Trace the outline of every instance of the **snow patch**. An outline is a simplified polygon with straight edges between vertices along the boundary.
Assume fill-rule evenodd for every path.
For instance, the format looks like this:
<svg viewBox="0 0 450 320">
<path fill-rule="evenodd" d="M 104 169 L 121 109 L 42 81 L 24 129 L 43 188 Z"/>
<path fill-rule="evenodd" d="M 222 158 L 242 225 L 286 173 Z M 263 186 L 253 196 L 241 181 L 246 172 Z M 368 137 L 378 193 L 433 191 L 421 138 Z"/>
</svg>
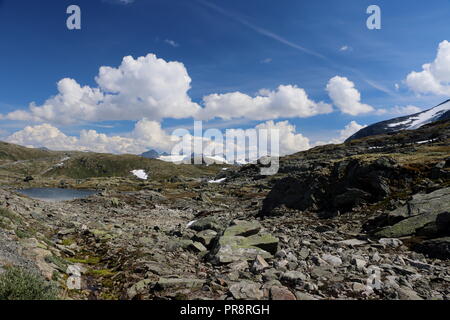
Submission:
<svg viewBox="0 0 450 320">
<path fill-rule="evenodd" d="M 227 179 L 225 178 L 221 178 L 223 179 L 213 180 L 209 180 L 208 183 L 214 184 L 218 184 L 223 182 Z"/>
<path fill-rule="evenodd" d="M 190 221 L 186 226 L 186 228 L 190 228 L 196 221 L 197 223 L 197 220 L 192 220 L 194 221 Z"/>
<path fill-rule="evenodd" d="M 134 170 L 130 172 L 137 177 L 137 178 L 142 180 L 146 180 L 148 179 L 148 175 L 147 174 L 144 170 L 140 169 L 138 170 Z"/>
</svg>

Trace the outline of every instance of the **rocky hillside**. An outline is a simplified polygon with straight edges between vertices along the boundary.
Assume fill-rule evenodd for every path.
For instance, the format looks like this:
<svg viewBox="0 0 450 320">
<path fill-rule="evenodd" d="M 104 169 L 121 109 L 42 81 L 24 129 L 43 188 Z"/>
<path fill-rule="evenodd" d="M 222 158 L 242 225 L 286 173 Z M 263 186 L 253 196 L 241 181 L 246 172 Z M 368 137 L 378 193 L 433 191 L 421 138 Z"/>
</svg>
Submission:
<svg viewBox="0 0 450 320">
<path fill-rule="evenodd" d="M 42 202 L 21 196 L 8 187 L 0 188 L 0 266 L 16 265 L 39 273 L 59 286 L 62 298 L 89 299 L 272 299 L 276 300 L 371 299 L 448 300 L 450 296 L 450 121 L 441 121 L 418 129 L 360 139 L 341 145 L 324 146 L 280 159 L 280 172 L 274 176 L 261 176 L 258 165 L 231 167 L 193 178 L 175 178 L 138 184 L 135 191 L 122 192 L 123 186 L 131 183 L 124 179 L 100 177 L 93 180 L 107 189 L 87 199 L 55 203 Z M 79 178 L 80 186 L 90 179 Z M 115 182 L 106 185 L 108 179 Z"/>
<path fill-rule="evenodd" d="M 154 159 L 150 159 L 134 155 L 121 155 L 103 154 L 88 152 L 59 152 L 28 148 L 0 142 L 0 183 L 17 187 L 65 187 L 102 189 L 120 185 L 125 190 L 139 189 L 145 181 L 137 179 L 131 172 L 135 170 L 144 170 L 151 178 L 149 184 L 168 180 L 193 179 L 215 175 L 223 166 L 203 166 L 177 165 Z"/>
</svg>

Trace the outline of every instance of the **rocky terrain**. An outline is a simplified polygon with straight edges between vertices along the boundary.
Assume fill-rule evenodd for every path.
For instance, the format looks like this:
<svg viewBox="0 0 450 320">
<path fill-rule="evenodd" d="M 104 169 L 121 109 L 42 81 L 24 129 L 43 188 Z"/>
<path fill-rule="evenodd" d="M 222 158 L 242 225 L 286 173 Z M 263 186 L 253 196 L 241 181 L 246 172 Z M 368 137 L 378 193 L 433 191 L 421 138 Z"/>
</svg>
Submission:
<svg viewBox="0 0 450 320">
<path fill-rule="evenodd" d="M 130 162 L 109 174 L 110 166 L 99 157 L 74 154 L 60 166 L 62 154 L 52 154 L 52 161 L 20 160 L 3 153 L 4 165 L 9 166 L 0 191 L 0 269 L 17 266 L 38 272 L 48 280 L 58 284 L 62 299 L 262 299 L 285 300 L 362 299 L 449 300 L 450 294 L 450 121 L 441 121 L 413 130 L 355 140 L 342 145 L 323 146 L 280 159 L 280 172 L 273 176 L 260 176 L 259 165 L 216 167 L 199 166 L 194 168 L 165 164 L 163 169 L 155 170 L 152 165 L 163 166 L 156 160 L 148 160 L 149 181 L 142 182 L 127 174 Z M 55 203 L 38 201 L 19 195 L 15 189 L 27 186 L 55 186 L 98 189 L 99 193 L 89 198 Z"/>
</svg>

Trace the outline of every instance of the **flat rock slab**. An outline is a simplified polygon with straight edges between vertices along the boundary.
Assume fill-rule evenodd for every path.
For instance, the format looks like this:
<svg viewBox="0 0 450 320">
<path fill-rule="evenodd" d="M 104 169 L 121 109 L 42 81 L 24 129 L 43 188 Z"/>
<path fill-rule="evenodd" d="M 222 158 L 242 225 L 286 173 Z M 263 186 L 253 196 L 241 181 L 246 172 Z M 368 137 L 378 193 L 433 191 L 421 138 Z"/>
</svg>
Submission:
<svg viewBox="0 0 450 320">
<path fill-rule="evenodd" d="M 244 221 L 235 221 L 235 225 L 229 227 L 225 230 L 224 235 L 225 236 L 241 236 L 246 237 L 254 235 L 259 233 L 259 232 L 262 228 L 261 224 L 257 221 L 250 221 L 252 222 Z"/>
</svg>

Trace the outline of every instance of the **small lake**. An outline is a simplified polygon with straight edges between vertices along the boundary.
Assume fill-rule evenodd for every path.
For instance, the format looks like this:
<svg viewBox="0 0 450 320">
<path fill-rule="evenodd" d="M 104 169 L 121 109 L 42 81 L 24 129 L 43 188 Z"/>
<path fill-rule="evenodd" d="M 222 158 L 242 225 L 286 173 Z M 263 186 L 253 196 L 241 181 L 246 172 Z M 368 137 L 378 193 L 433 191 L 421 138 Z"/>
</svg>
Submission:
<svg viewBox="0 0 450 320">
<path fill-rule="evenodd" d="M 29 189 L 17 190 L 18 193 L 22 194 L 34 199 L 39 200 L 51 202 L 55 202 L 86 198 L 94 194 L 98 193 L 98 191 L 90 190 L 63 189 L 59 188 L 31 188 Z"/>
</svg>

